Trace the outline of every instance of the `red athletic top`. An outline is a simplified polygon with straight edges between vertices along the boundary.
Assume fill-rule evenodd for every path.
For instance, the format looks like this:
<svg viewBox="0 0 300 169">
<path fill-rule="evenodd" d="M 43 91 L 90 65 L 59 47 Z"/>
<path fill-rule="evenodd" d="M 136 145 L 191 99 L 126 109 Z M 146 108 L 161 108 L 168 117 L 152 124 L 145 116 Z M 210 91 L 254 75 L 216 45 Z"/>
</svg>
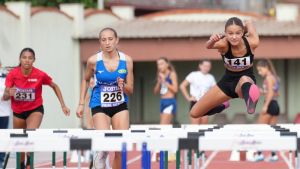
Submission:
<svg viewBox="0 0 300 169">
<path fill-rule="evenodd" d="M 32 71 L 28 76 L 24 76 L 21 71 L 21 67 L 17 67 L 10 71 L 6 78 L 5 84 L 7 88 L 16 87 L 17 90 L 15 96 L 11 96 L 11 104 L 13 112 L 16 113 L 20 114 L 23 112 L 35 109 L 43 104 L 42 93 L 42 85 L 50 85 L 52 82 L 52 78 L 49 76 L 44 72 L 34 67 L 33 66 Z"/>
</svg>

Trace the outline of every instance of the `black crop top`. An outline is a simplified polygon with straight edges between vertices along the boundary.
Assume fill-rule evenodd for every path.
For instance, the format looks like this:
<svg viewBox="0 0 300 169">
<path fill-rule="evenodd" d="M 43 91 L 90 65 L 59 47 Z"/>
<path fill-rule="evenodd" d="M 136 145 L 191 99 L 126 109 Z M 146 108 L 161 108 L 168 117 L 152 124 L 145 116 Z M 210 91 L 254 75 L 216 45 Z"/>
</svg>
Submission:
<svg viewBox="0 0 300 169">
<path fill-rule="evenodd" d="M 222 56 L 223 61 L 226 66 L 232 69 L 243 69 L 249 67 L 253 62 L 254 55 L 253 54 L 250 48 L 250 46 L 246 38 L 246 37 L 243 36 L 242 38 L 246 46 L 247 52 L 244 56 L 240 57 L 237 57 L 233 56 L 231 49 L 231 46 L 229 42 L 229 47 L 227 52 L 223 55 Z"/>
</svg>

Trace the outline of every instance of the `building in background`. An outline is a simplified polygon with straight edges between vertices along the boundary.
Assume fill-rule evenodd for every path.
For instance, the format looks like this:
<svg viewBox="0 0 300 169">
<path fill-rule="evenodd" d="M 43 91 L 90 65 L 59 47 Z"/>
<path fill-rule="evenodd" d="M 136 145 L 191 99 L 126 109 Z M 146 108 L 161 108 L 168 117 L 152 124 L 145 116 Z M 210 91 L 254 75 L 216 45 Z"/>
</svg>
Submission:
<svg viewBox="0 0 300 169">
<path fill-rule="evenodd" d="M 237 10 L 243 12 L 248 12 L 260 14 L 269 15 L 269 10 L 272 10 L 275 6 L 277 0 L 162 0 L 164 1 L 158 0 L 149 0 L 145 1 L 137 0 L 111 0 L 106 3 L 106 7 L 125 6 L 130 6 L 134 7 L 135 16 L 139 16 L 155 12 L 167 10 L 178 9 L 210 9 L 233 10 Z"/>
</svg>

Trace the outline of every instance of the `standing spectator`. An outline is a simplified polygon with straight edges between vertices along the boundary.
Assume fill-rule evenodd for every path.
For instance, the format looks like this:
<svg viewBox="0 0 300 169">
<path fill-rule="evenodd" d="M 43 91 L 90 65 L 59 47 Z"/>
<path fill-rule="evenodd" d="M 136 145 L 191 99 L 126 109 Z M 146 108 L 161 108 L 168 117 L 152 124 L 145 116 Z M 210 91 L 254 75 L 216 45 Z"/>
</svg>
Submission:
<svg viewBox="0 0 300 169">
<path fill-rule="evenodd" d="M 209 89 L 213 87 L 216 83 L 214 76 L 209 73 L 211 69 L 211 62 L 208 60 L 204 60 L 200 62 L 198 66 L 199 70 L 191 72 L 180 85 L 180 88 L 182 93 L 186 100 L 190 102 L 190 111 L 194 105 Z M 190 117 L 190 120 L 192 124 L 207 124 L 208 122 L 208 116 L 205 116 L 197 118 Z M 229 107 L 229 102 L 225 102 L 219 106 L 218 105 L 215 109 L 220 112 Z M 189 94 L 187 90 L 187 89 L 188 85 L 190 87 Z"/>
<path fill-rule="evenodd" d="M 9 118 L 10 114 L 12 114 L 11 105 L 11 101 L 9 100 L 5 101 L 1 99 L 0 102 L 0 129 L 6 129 L 8 128 Z M 7 73 L 7 69 L 3 68 L 2 65 L 1 60 L 0 63 L 0 96 L 2 96 L 4 92 L 5 88 L 5 81 Z M 5 156 L 5 153 L 0 153 L 0 168 L 3 168 L 3 164 Z"/>
<path fill-rule="evenodd" d="M 171 63 L 167 58 L 163 57 L 162 57 L 157 60 L 157 80 L 156 84 L 154 88 L 154 93 L 156 94 L 160 93 L 160 124 L 171 124 L 172 119 L 175 114 L 177 110 L 177 102 L 175 96 L 178 90 L 178 88 L 177 75 L 175 70 Z"/>
</svg>

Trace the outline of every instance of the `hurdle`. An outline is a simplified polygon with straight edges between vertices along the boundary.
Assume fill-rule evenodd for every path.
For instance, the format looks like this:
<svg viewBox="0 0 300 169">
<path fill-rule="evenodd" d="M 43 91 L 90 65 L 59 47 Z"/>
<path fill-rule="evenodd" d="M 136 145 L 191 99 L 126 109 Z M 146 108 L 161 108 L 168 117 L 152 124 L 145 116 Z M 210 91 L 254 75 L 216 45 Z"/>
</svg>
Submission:
<svg viewBox="0 0 300 169">
<path fill-rule="evenodd" d="M 180 169 L 180 151 L 183 150 L 183 156 L 184 160 L 183 167 L 185 169 L 190 168 L 191 154 L 191 150 L 195 150 L 196 154 L 194 159 L 195 163 L 194 168 L 198 168 L 205 169 L 211 161 L 210 159 L 220 151 L 227 151 L 238 150 L 242 151 L 255 150 L 265 150 L 284 151 L 295 152 L 295 168 L 291 160 L 287 162 L 289 169 L 300 169 L 299 156 L 300 143 L 299 134 L 299 126 L 293 125 L 272 126 L 266 125 L 226 125 L 222 126 L 212 125 L 183 125 L 179 126 L 165 125 L 131 125 L 129 130 L 94 130 L 72 129 L 49 129 L 23 130 L 0 130 L 0 135 L 1 139 L 0 146 L 0 151 L 9 152 L 32 152 L 32 157 L 34 152 L 52 152 L 54 157 L 56 152 L 67 152 L 75 150 L 79 153 L 80 150 L 103 151 L 119 151 L 122 155 L 122 169 L 126 169 L 127 152 L 136 150 L 142 152 L 142 169 L 151 169 L 151 152 L 160 151 L 160 169 L 168 169 L 168 161 L 167 156 L 168 152 L 176 153 L 176 168 Z M 206 161 L 202 159 L 201 166 L 199 162 L 200 151 L 213 151 Z M 80 160 L 78 160 L 78 168 L 80 168 Z M 34 158 L 32 158 L 32 168 L 34 163 Z M 293 158 L 290 155 L 289 159 Z"/>
</svg>

